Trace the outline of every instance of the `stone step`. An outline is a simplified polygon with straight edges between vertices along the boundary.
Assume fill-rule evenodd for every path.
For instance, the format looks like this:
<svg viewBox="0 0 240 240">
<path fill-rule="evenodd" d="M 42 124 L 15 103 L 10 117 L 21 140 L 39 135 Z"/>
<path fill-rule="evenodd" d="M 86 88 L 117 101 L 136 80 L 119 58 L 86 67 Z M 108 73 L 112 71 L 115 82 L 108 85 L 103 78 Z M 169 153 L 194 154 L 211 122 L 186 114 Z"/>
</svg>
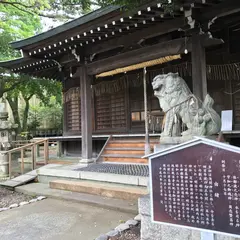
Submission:
<svg viewBox="0 0 240 240">
<path fill-rule="evenodd" d="M 32 183 L 18 187 L 15 188 L 15 191 L 30 195 L 35 195 L 44 196 L 57 199 L 69 201 L 82 203 L 86 204 L 90 206 L 95 206 L 100 207 L 106 209 L 110 209 L 122 212 L 124 212 L 136 214 L 138 213 L 137 202 L 137 201 L 124 200 L 120 199 L 108 198 L 96 195 L 93 195 L 84 193 L 72 192 L 70 195 L 69 191 L 65 191 L 56 189 L 50 189 L 49 184 L 37 183 Z"/>
<path fill-rule="evenodd" d="M 136 150 L 128 149 L 130 150 L 125 150 L 124 148 L 116 150 L 113 149 L 115 148 L 106 148 L 103 153 L 103 155 L 133 155 L 144 156 L 145 152 L 145 150 L 140 149 Z"/>
<path fill-rule="evenodd" d="M 98 182 L 92 181 L 79 181 L 60 180 L 56 180 L 49 182 L 50 189 L 56 189 L 74 192 L 77 192 L 90 194 L 97 195 L 110 198 L 114 198 L 126 200 L 137 200 L 139 197 L 147 194 L 147 188 L 141 187 L 136 187 L 117 184 L 105 183 Z"/>
</svg>

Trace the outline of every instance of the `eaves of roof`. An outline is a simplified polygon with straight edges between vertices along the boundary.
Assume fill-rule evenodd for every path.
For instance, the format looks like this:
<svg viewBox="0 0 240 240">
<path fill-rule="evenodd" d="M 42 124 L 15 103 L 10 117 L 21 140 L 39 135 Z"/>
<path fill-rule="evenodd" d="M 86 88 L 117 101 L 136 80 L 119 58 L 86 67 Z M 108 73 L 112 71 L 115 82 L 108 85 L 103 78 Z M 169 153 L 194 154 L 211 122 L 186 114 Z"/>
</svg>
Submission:
<svg viewBox="0 0 240 240">
<path fill-rule="evenodd" d="M 46 39 L 54 36 L 58 34 L 62 33 L 71 29 L 87 23 L 98 18 L 115 11 L 121 8 L 120 6 L 107 6 L 109 7 L 102 8 L 85 15 L 81 17 L 66 23 L 48 31 L 42 33 L 29 38 L 14 42 L 11 43 L 11 46 L 15 49 L 20 49 L 24 48 L 24 47 L 35 43 Z"/>
</svg>

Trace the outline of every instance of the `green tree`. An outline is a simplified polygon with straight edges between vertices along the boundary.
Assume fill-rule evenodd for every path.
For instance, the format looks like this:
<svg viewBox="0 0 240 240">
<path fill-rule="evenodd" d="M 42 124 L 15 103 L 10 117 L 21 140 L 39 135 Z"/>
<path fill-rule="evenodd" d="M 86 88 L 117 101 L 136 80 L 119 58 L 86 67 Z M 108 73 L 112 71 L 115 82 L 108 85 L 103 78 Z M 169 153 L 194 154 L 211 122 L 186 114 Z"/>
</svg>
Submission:
<svg viewBox="0 0 240 240">
<path fill-rule="evenodd" d="M 65 20 L 73 19 L 83 14 L 92 10 L 92 7 L 98 6 L 102 6 L 101 1 L 83 0 L 0 0 L 0 5 L 5 7 L 14 9 L 36 16 L 52 18 L 52 19 Z"/>
<path fill-rule="evenodd" d="M 13 7 L 25 12 L 27 12 L 31 14 L 35 14 L 39 16 L 46 17 L 63 20 L 73 19 L 79 16 L 96 8 L 101 7 L 112 4 L 113 5 L 127 6 L 130 9 L 135 7 L 142 3 L 149 2 L 149 0 L 0 0 L 0 4 L 13 6 Z M 180 0 L 159 0 L 161 3 L 169 5 L 170 4 L 174 4 L 180 2 Z"/>
<path fill-rule="evenodd" d="M 28 121 L 28 131 L 35 131 L 38 127 L 58 130 L 62 130 L 62 119 L 63 115 L 62 102 L 58 100 L 56 96 L 51 96 L 49 99 L 48 103 L 43 105 L 42 103 L 30 106 L 30 109 Z"/>
<path fill-rule="evenodd" d="M 32 79 L 30 76 L 27 81 L 26 79 L 23 85 L 22 83 L 12 90 L 7 92 L 5 95 L 8 102 L 12 110 L 14 121 L 19 126 L 18 131 L 19 132 L 23 131 L 27 131 L 28 127 L 28 119 L 30 108 L 30 100 L 34 95 L 41 101 L 43 105 L 49 105 L 49 100 L 52 95 L 56 97 L 58 103 L 61 103 L 61 87 L 62 89 L 61 83 L 57 82 L 53 80 L 41 79 Z M 20 110 L 19 108 L 19 96 L 24 100 L 24 104 Z"/>
<path fill-rule="evenodd" d="M 0 98 L 4 97 L 7 99 L 12 110 L 14 121 L 19 127 L 18 131 L 27 130 L 27 121 L 30 107 L 29 102 L 33 95 L 36 95 L 44 104 L 48 104 L 48 98 L 53 95 L 58 96 L 58 99 L 61 98 L 61 84 L 57 83 L 52 80 L 35 79 L 25 75 L 20 75 L 9 72 L 4 69 L 0 69 Z M 19 7 L 14 6 L 15 1 L 0 1 L 0 60 L 9 60 L 20 56 L 19 52 L 14 50 L 10 47 L 9 42 L 29 37 L 40 32 L 41 30 L 40 16 L 30 14 Z M 19 107 L 19 95 L 23 98 L 25 103 L 22 118 L 22 122 Z M 25 1 L 21 1 L 21 6 L 24 6 Z"/>
</svg>

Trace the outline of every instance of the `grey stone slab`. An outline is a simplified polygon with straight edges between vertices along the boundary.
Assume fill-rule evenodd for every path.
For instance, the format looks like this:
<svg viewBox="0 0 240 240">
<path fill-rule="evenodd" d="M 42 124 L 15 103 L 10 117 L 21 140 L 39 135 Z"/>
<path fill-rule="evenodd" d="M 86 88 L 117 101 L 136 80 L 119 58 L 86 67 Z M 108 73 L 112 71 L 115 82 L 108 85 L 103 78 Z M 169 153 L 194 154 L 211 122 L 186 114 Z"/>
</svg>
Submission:
<svg viewBox="0 0 240 240">
<path fill-rule="evenodd" d="M 30 180 L 32 180 L 36 178 L 36 175 L 33 175 L 26 174 L 19 176 L 11 180 L 18 182 L 26 182 Z"/>
<path fill-rule="evenodd" d="M 106 234 L 106 235 L 110 237 L 114 237 L 118 235 L 119 233 L 119 231 L 117 230 L 113 230 L 109 232 Z"/>
<path fill-rule="evenodd" d="M 138 177 L 139 181 L 138 185 L 141 186 L 148 186 L 149 178 L 150 177 Z"/>
<path fill-rule="evenodd" d="M 137 213 L 137 202 L 135 201 L 130 201 L 118 199 L 108 198 L 100 196 L 81 193 L 65 191 L 62 190 L 52 189 L 49 188 L 49 185 L 40 183 L 33 183 L 26 185 L 15 188 L 15 191 L 30 195 L 40 195 L 38 196 L 44 195 L 44 196 L 58 199 L 67 200 L 78 202 L 86 204 L 90 206 L 96 206 L 101 207 L 105 209 L 110 209 L 117 210 L 121 212 L 125 212 L 135 214 Z"/>
<path fill-rule="evenodd" d="M 30 203 L 28 202 L 24 201 L 26 202 L 22 202 L 18 205 L 21 206 L 28 205 Z"/>
<path fill-rule="evenodd" d="M 95 239 L 97 240 L 108 240 L 109 237 L 106 235 L 101 235 L 97 238 Z"/>
<path fill-rule="evenodd" d="M 13 188 L 19 185 L 21 183 L 12 180 L 8 180 L 4 182 L 1 182 L 0 185 L 3 186 L 4 186 Z"/>
<path fill-rule="evenodd" d="M 142 217 L 141 214 L 139 214 L 133 218 L 135 219 L 133 220 L 139 221 L 140 222 Z"/>
<path fill-rule="evenodd" d="M 138 200 L 139 212 L 141 215 L 145 215 L 150 216 L 151 214 L 151 210 L 150 195 L 145 195 L 147 196 L 140 197 Z"/>
<path fill-rule="evenodd" d="M 128 220 L 126 223 L 127 225 L 131 225 L 135 226 L 139 223 L 138 222 L 137 220 L 130 219 L 132 220 Z"/>
<path fill-rule="evenodd" d="M 79 172 L 70 170 L 66 170 L 50 168 L 42 168 L 44 169 L 39 169 L 38 171 L 38 175 L 52 176 L 57 177 L 74 178 L 79 179 Z"/>
<path fill-rule="evenodd" d="M 4 182 L 1 182 L 0 185 L 8 187 L 14 188 L 18 186 L 22 185 L 35 179 L 36 177 L 37 176 L 29 175 L 25 174 L 11 180 L 8 180 Z"/>
<path fill-rule="evenodd" d="M 40 201 L 44 199 L 46 199 L 46 197 L 44 196 L 41 196 L 37 197 L 37 200 Z"/>
<path fill-rule="evenodd" d="M 138 187 L 138 177 L 136 176 L 125 175 L 111 174 L 103 173 L 89 172 L 85 171 L 87 172 L 80 172 L 80 178 L 82 179 L 99 181 L 115 183 L 127 184 L 130 185 L 137 185 Z"/>
<path fill-rule="evenodd" d="M 9 207 L 10 209 L 15 208 L 19 206 L 16 202 L 15 204 L 11 204 Z"/>
<path fill-rule="evenodd" d="M 124 223 L 119 225 L 114 229 L 120 232 L 122 232 L 130 228 L 130 226 L 126 223 Z"/>
<path fill-rule="evenodd" d="M 29 172 L 28 171 L 27 175 L 37 176 L 37 170 L 34 170 Z"/>
</svg>

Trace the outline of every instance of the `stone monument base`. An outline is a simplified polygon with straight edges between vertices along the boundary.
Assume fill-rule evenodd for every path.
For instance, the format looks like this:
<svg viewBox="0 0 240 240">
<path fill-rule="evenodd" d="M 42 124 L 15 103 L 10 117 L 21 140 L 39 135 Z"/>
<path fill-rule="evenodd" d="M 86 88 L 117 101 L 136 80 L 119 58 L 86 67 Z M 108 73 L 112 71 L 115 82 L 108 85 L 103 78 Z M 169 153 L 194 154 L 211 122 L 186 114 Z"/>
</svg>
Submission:
<svg viewBox="0 0 240 240">
<path fill-rule="evenodd" d="M 158 144 L 154 145 L 154 153 L 164 150 L 168 148 L 173 147 L 177 145 L 191 140 L 195 138 L 193 136 L 187 135 L 189 136 L 171 137 L 160 137 L 160 144 Z"/>
<path fill-rule="evenodd" d="M 199 230 L 192 230 L 185 228 L 170 226 L 163 224 L 153 223 L 151 217 L 151 204 L 150 197 L 151 196 L 147 195 L 140 198 L 139 199 L 139 212 L 141 216 L 141 240 L 206 240 L 201 238 L 201 231 Z M 236 238 L 220 234 L 216 234 L 216 236 L 213 240 L 235 240 Z"/>
</svg>

